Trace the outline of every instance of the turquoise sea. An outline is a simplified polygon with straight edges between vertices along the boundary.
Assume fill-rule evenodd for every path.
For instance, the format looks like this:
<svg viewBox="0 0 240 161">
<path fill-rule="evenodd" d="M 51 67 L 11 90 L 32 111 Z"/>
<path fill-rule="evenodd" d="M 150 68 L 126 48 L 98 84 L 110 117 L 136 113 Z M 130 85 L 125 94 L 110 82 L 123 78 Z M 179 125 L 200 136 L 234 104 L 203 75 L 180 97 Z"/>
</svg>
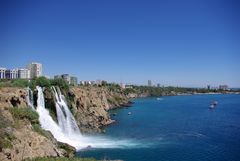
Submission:
<svg viewBox="0 0 240 161">
<path fill-rule="evenodd" d="M 138 143 L 136 146 L 123 148 L 107 148 L 83 150 L 77 153 L 77 156 L 86 157 L 93 157 L 99 159 L 120 159 L 126 161 L 240 161 L 240 95 L 194 95 L 190 96 L 175 96 L 161 97 L 161 101 L 154 98 L 144 98 L 132 100 L 135 102 L 132 107 L 119 109 L 110 112 L 117 114 L 113 118 L 117 122 L 105 128 L 106 132 L 104 136 L 120 140 L 123 139 L 128 139 Z M 218 105 L 214 110 L 210 110 L 209 106 L 212 101 L 218 101 Z M 131 115 L 127 114 L 131 111 Z"/>
</svg>

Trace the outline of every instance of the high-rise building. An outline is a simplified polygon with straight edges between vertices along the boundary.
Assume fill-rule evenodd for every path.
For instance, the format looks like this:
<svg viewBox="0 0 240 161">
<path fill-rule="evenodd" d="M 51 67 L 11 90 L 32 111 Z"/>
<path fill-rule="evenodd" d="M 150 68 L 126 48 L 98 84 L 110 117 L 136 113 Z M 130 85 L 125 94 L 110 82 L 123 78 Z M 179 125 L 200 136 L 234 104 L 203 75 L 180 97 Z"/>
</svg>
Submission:
<svg viewBox="0 0 240 161">
<path fill-rule="evenodd" d="M 126 88 L 126 84 L 122 83 L 120 83 L 119 86 L 124 89 Z"/>
<path fill-rule="evenodd" d="M 65 80 L 69 85 L 71 80 L 70 79 L 70 75 L 68 74 L 63 74 L 61 75 L 64 80 Z"/>
<path fill-rule="evenodd" d="M 63 79 L 69 84 L 74 85 L 74 86 L 78 84 L 78 80 L 77 77 L 71 76 L 68 74 L 63 74 L 61 75 L 56 75 L 55 74 L 54 79 L 59 79 L 59 78 Z"/>
<path fill-rule="evenodd" d="M 7 69 L 5 68 L 0 68 L 0 79 L 5 79 L 5 73 Z"/>
<path fill-rule="evenodd" d="M 27 67 L 30 71 L 30 78 L 33 78 L 42 76 L 42 64 L 40 63 L 33 62 L 29 64 L 28 65 Z"/>
<path fill-rule="evenodd" d="M 23 79 L 30 79 L 30 70 L 25 68 L 20 68 L 22 69 L 18 69 L 18 78 Z"/>
<path fill-rule="evenodd" d="M 210 85 L 207 85 L 207 89 L 210 90 L 211 89 Z"/>
<path fill-rule="evenodd" d="M 229 90 L 229 89 L 228 85 L 220 85 L 219 88 L 221 90 Z"/>
<path fill-rule="evenodd" d="M 150 80 L 148 80 L 148 86 L 152 87 L 150 86 L 152 86 L 152 81 Z"/>
<path fill-rule="evenodd" d="M 158 82 L 157 87 L 161 87 L 160 82 L 159 84 Z"/>
<path fill-rule="evenodd" d="M 70 84 L 76 86 L 77 86 L 78 82 L 78 81 L 77 77 L 71 76 L 70 79 Z"/>
</svg>

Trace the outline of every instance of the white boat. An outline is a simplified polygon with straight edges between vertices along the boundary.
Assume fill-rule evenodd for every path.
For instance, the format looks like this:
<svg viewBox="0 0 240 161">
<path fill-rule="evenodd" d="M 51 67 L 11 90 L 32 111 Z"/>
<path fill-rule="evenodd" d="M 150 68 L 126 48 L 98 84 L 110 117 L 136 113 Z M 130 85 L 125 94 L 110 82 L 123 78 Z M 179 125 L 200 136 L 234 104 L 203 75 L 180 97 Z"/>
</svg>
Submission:
<svg viewBox="0 0 240 161">
<path fill-rule="evenodd" d="M 217 105 L 219 103 L 217 101 L 213 101 L 210 105 L 209 107 L 210 109 L 214 109 Z"/>
<path fill-rule="evenodd" d="M 215 107 L 215 105 L 211 104 L 209 107 L 210 109 L 214 109 Z"/>
</svg>

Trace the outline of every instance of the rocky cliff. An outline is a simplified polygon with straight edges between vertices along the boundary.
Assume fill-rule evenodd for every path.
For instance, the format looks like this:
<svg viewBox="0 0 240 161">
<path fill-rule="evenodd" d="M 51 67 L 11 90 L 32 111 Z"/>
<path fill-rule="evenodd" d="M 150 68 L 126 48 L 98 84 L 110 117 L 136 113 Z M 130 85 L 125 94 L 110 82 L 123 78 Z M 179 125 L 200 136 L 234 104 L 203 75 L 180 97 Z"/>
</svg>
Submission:
<svg viewBox="0 0 240 161">
<path fill-rule="evenodd" d="M 127 97 L 125 96 L 121 90 L 122 89 L 117 89 L 117 91 L 110 89 L 107 87 L 89 87 L 84 86 L 80 87 L 75 87 L 71 88 L 68 94 L 72 109 L 72 110 L 79 125 L 80 129 L 83 132 L 96 131 L 101 131 L 101 127 L 102 127 L 109 124 L 115 121 L 111 119 L 108 113 L 108 110 L 113 109 L 117 107 L 125 106 L 129 105 L 129 101 Z"/>
<path fill-rule="evenodd" d="M 38 117 L 33 124 L 31 119 L 35 119 L 33 116 L 39 116 L 34 112 L 27 106 L 26 97 L 26 92 L 24 89 L 20 88 L 5 87 L 0 89 L 0 160 L 12 160 L 16 161 L 21 160 L 28 158 L 48 156 L 67 156 L 72 155 L 68 152 L 73 152 L 74 150 L 73 148 L 67 145 L 58 142 L 53 138 L 51 134 L 46 131 L 42 130 L 38 122 Z"/>
<path fill-rule="evenodd" d="M 27 106 L 26 95 L 26 90 L 22 88 L 12 87 L 0 87 L 0 108 L 2 109 L 4 107 L 25 107 Z"/>
<path fill-rule="evenodd" d="M 8 87 L 2 87 L 0 90 L 0 160 L 21 160 L 27 158 L 50 156 L 68 156 L 73 154 L 74 149 L 68 145 L 57 142 L 50 133 L 41 129 L 38 120 L 34 120 L 35 114 L 27 105 L 26 96 L 26 90 L 22 88 Z M 81 87 L 73 87 L 66 91 L 62 90 L 68 102 L 70 108 L 78 123 L 81 132 L 101 132 L 101 128 L 113 122 L 108 113 L 108 110 L 113 109 L 117 107 L 129 105 L 129 101 L 120 88 L 98 87 L 92 87 L 83 86 Z M 53 118 L 56 119 L 54 98 L 53 94 L 49 88 L 46 88 L 44 92 L 45 98 L 46 108 L 48 108 Z M 36 104 L 36 90 L 35 93 L 35 106 Z"/>
</svg>

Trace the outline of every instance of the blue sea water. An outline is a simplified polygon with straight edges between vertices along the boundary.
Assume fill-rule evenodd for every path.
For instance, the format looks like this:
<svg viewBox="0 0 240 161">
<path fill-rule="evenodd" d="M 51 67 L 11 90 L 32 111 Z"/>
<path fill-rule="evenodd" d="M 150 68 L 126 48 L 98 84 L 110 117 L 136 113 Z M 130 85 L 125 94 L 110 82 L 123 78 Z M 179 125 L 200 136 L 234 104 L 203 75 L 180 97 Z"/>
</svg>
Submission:
<svg viewBox="0 0 240 161">
<path fill-rule="evenodd" d="M 116 123 L 107 127 L 105 135 L 106 137 L 117 138 L 118 140 L 127 139 L 135 141 L 140 144 L 134 147 L 118 148 L 110 148 L 83 150 L 77 153 L 78 156 L 85 157 L 93 157 L 99 159 L 120 159 L 126 161 L 240 161 L 240 95 L 194 95 L 190 96 L 176 96 L 162 97 L 162 101 L 155 98 L 147 98 L 135 99 L 133 107 L 120 109 L 111 112 L 118 114 L 112 118 L 116 120 Z M 213 110 L 209 110 L 209 104 L 213 101 L 218 101 L 217 107 Z M 128 111 L 133 114 L 128 115 Z"/>
</svg>

